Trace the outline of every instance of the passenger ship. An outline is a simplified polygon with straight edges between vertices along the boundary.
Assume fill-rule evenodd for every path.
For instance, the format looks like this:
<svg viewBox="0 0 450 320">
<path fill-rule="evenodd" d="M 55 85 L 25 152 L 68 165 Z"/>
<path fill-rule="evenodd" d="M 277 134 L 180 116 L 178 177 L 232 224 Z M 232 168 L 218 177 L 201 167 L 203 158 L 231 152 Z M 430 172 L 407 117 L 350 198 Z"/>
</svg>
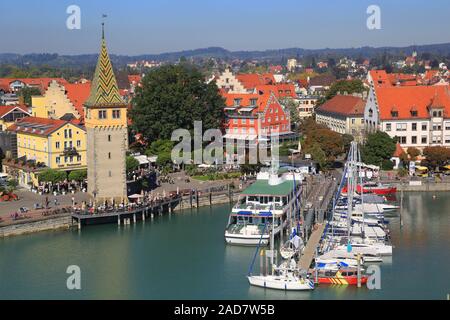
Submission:
<svg viewBox="0 0 450 320">
<path fill-rule="evenodd" d="M 240 194 L 238 201 L 232 210 L 225 232 L 225 239 L 228 244 L 243 245 L 268 245 L 272 231 L 274 236 L 278 234 L 287 226 L 289 221 L 294 219 L 300 205 L 301 183 L 303 177 L 301 173 L 291 172 L 287 172 L 280 174 L 277 166 L 273 164 L 269 171 L 261 171 L 257 176 L 257 180 Z"/>
</svg>

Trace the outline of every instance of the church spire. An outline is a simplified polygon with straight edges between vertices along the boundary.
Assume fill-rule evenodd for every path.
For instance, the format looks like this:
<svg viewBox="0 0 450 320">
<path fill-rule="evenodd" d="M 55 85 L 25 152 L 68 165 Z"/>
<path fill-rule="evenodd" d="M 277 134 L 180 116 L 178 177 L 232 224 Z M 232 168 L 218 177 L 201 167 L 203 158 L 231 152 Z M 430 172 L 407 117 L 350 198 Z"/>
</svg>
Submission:
<svg viewBox="0 0 450 320">
<path fill-rule="evenodd" d="M 125 103 L 120 95 L 110 59 L 108 53 L 104 33 L 104 22 L 102 22 L 102 33 L 101 48 L 92 83 L 90 94 L 85 104 L 87 107 L 94 106 L 117 106 L 124 105 Z"/>
</svg>

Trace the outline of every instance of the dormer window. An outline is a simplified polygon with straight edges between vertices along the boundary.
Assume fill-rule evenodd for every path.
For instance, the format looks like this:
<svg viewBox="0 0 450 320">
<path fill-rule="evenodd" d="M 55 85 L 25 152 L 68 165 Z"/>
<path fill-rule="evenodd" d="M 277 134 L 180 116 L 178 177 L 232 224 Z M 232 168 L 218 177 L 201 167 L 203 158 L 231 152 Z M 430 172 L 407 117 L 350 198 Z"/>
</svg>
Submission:
<svg viewBox="0 0 450 320">
<path fill-rule="evenodd" d="M 251 100 L 250 98 L 250 105 L 255 106 L 257 102 L 257 99 L 256 98 L 252 98 Z"/>
<path fill-rule="evenodd" d="M 412 117 L 416 117 L 418 116 L 418 112 L 416 106 L 412 106 L 410 112 L 410 113 Z"/>
<path fill-rule="evenodd" d="M 397 118 L 398 116 L 398 111 L 396 107 L 394 107 L 396 106 L 392 107 L 391 111 L 391 115 L 393 118 Z"/>
<path fill-rule="evenodd" d="M 234 98 L 234 105 L 236 106 L 240 106 L 241 100 L 240 98 L 236 98 L 235 100 Z"/>
</svg>

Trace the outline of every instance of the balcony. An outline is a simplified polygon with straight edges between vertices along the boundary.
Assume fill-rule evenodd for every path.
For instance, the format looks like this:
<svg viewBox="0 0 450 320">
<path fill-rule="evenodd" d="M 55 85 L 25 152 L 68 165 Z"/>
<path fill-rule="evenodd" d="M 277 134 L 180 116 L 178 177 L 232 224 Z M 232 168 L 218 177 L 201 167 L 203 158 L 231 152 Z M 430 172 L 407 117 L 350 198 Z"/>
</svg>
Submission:
<svg viewBox="0 0 450 320">
<path fill-rule="evenodd" d="M 79 154 L 76 148 L 74 147 L 69 147 L 64 149 L 63 154 L 65 156 L 78 156 Z"/>
</svg>

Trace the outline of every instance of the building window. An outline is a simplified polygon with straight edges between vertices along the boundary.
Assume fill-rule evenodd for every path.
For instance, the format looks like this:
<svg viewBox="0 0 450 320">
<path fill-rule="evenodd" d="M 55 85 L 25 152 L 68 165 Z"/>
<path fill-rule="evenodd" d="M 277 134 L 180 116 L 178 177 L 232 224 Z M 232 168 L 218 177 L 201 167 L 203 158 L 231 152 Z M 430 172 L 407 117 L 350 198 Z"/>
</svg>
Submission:
<svg viewBox="0 0 450 320">
<path fill-rule="evenodd" d="M 257 101 L 257 99 L 253 98 L 251 99 L 250 100 L 250 105 L 255 106 Z"/>
<path fill-rule="evenodd" d="M 445 122 L 445 130 L 450 131 L 450 122 Z"/>
<path fill-rule="evenodd" d="M 120 117 L 120 110 L 112 110 L 112 115 L 113 119 L 119 119 Z"/>
<path fill-rule="evenodd" d="M 386 131 L 391 131 L 391 123 L 387 123 L 386 126 Z"/>
<path fill-rule="evenodd" d="M 78 139 L 76 143 L 77 147 L 80 147 L 81 145 L 81 141 L 79 140 Z"/>
<path fill-rule="evenodd" d="M 433 136 L 432 139 L 432 143 L 435 144 L 440 144 L 441 142 L 441 136 Z"/>
<path fill-rule="evenodd" d="M 55 145 L 56 149 L 59 149 L 60 147 L 60 142 L 56 142 Z"/>
<path fill-rule="evenodd" d="M 407 124 L 405 123 L 397 123 L 396 126 L 396 130 L 399 131 L 406 131 L 407 129 Z"/>
<path fill-rule="evenodd" d="M 108 140 L 110 143 L 111 139 L 111 135 L 108 135 Z"/>
<path fill-rule="evenodd" d="M 432 130 L 435 131 L 441 131 L 442 129 L 442 128 L 441 124 L 433 124 Z"/>
<path fill-rule="evenodd" d="M 240 98 L 236 98 L 235 100 L 234 98 L 234 106 L 240 106 L 241 99 Z"/>
<path fill-rule="evenodd" d="M 72 138 L 72 130 L 70 129 L 65 129 L 64 132 L 64 136 L 67 140 L 67 138 Z"/>
<path fill-rule="evenodd" d="M 450 143 L 450 136 L 448 135 L 446 136 L 445 137 L 445 143 L 448 144 Z"/>
<path fill-rule="evenodd" d="M 241 122 L 242 124 L 246 124 L 246 119 L 242 119 Z"/>
<path fill-rule="evenodd" d="M 108 152 L 108 158 L 111 159 L 111 152 Z"/>
<path fill-rule="evenodd" d="M 77 161 L 80 162 L 82 158 L 81 155 L 78 155 L 77 157 Z"/>
<path fill-rule="evenodd" d="M 107 114 L 106 110 L 99 110 L 98 113 L 98 118 L 101 119 L 105 119 L 107 118 Z"/>
<path fill-rule="evenodd" d="M 417 123 L 412 123 L 412 131 L 417 131 Z"/>
<path fill-rule="evenodd" d="M 56 163 L 59 164 L 61 163 L 61 161 L 60 157 L 56 157 Z"/>
<path fill-rule="evenodd" d="M 397 141 L 401 144 L 406 144 L 406 137 L 404 136 L 399 136 L 398 138 L 397 136 Z"/>
<path fill-rule="evenodd" d="M 412 136 L 411 139 L 411 143 L 413 144 L 417 144 L 417 136 Z"/>
<path fill-rule="evenodd" d="M 416 110 L 412 110 L 411 112 L 411 116 L 413 117 L 417 117 L 418 114 Z"/>
<path fill-rule="evenodd" d="M 427 144 L 427 136 L 422 136 L 421 139 L 421 143 L 423 144 Z"/>
<path fill-rule="evenodd" d="M 233 124 L 238 124 L 238 120 L 237 119 L 233 119 Z"/>
<path fill-rule="evenodd" d="M 255 124 L 254 123 L 254 119 L 251 119 L 249 120 L 251 125 Z"/>
<path fill-rule="evenodd" d="M 113 172 L 109 171 L 109 177 L 112 177 L 112 173 Z"/>
<path fill-rule="evenodd" d="M 422 123 L 422 127 L 421 125 L 422 128 L 422 131 L 427 131 L 427 123 Z"/>
</svg>

